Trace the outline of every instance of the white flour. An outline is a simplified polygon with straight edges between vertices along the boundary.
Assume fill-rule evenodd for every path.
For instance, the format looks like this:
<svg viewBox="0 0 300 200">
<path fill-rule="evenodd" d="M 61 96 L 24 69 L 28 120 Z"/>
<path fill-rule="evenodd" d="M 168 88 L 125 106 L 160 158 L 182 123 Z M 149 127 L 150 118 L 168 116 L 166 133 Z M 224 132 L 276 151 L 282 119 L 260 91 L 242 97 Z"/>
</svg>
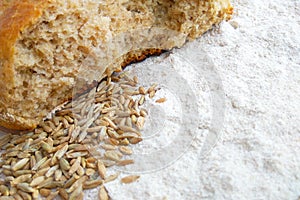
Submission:
<svg viewBox="0 0 300 200">
<path fill-rule="evenodd" d="M 112 198 L 117 200 L 128 199 L 168 199 L 172 200 L 183 199 L 296 199 L 300 196 L 300 130 L 299 125 L 300 111 L 300 1 L 292 0 L 283 1 L 279 0 L 265 1 L 254 0 L 250 1 L 242 0 L 235 0 L 234 4 L 236 13 L 231 22 L 225 22 L 196 41 L 188 44 L 183 49 L 176 50 L 169 57 L 165 55 L 133 66 L 133 71 L 138 74 L 141 83 L 148 84 L 147 73 L 139 74 L 137 69 L 148 68 L 151 63 L 167 62 L 171 66 L 173 61 L 175 68 L 184 64 L 179 58 L 187 51 L 201 50 L 203 54 L 207 53 L 213 62 L 215 70 L 221 78 L 225 95 L 225 115 L 220 134 L 221 138 L 211 152 L 204 157 L 201 151 L 211 123 L 214 119 L 212 115 L 213 106 L 212 93 L 216 88 L 209 87 L 203 75 L 189 72 L 190 68 L 186 69 L 188 73 L 181 73 L 184 69 L 176 71 L 183 76 L 190 76 L 188 83 L 198 99 L 197 104 L 199 108 L 199 124 L 194 133 L 187 133 L 195 136 L 192 144 L 188 151 L 178 160 L 168 166 L 150 173 L 137 173 L 141 175 L 140 181 L 125 186 L 118 181 L 107 184 L 107 188 Z M 158 141 L 151 137 L 141 146 L 151 154 L 154 161 L 161 161 L 161 156 L 155 156 L 156 150 L 167 144 L 172 137 L 172 130 L 176 130 L 181 123 L 180 110 L 176 105 L 176 97 L 179 102 L 184 100 L 164 89 L 158 96 L 167 97 L 168 101 L 161 105 L 162 116 L 151 117 L 150 121 L 159 117 L 167 119 Z M 95 191 L 90 191 L 88 199 L 95 199 Z M 145 169 L 148 165 L 140 163 L 139 169 Z M 183 110 L 189 104 L 182 103 Z M 159 123 L 153 133 L 157 134 Z M 157 169 L 164 166 L 156 163 Z M 183 153 L 180 146 L 178 154 Z M 237 23 L 238 29 L 233 28 Z M 162 82 L 170 79 L 166 77 Z M 121 177 L 127 174 L 122 172 Z"/>
</svg>

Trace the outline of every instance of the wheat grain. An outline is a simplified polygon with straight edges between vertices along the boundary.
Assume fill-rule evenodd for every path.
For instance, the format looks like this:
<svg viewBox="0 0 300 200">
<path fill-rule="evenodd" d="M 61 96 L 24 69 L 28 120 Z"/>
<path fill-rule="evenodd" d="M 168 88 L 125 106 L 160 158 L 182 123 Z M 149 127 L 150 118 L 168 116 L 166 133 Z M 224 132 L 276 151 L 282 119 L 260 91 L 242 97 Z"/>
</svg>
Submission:
<svg viewBox="0 0 300 200">
<path fill-rule="evenodd" d="M 117 165 L 120 166 L 124 166 L 132 164 L 134 164 L 134 160 L 122 160 L 118 162 Z"/>
<path fill-rule="evenodd" d="M 17 193 L 23 198 L 21 199 L 26 199 L 31 200 L 32 199 L 31 195 L 27 193 L 20 190 L 19 189 Z"/>
<path fill-rule="evenodd" d="M 64 188 L 59 188 L 59 193 L 60 197 L 64 200 L 68 200 L 69 199 L 69 195 L 68 194 Z"/>
<path fill-rule="evenodd" d="M 24 158 L 20 160 L 14 165 L 13 165 L 11 169 L 14 171 L 16 171 L 23 168 L 28 162 L 29 160 L 29 158 Z M 2 167 L 3 169 L 3 166 Z"/>
<path fill-rule="evenodd" d="M 17 188 L 27 193 L 33 193 L 34 191 L 34 190 L 31 186 L 30 187 L 28 183 L 18 183 L 17 186 Z"/>
<path fill-rule="evenodd" d="M 100 160 L 98 160 L 97 165 L 98 172 L 101 178 L 104 179 L 105 179 L 106 175 L 106 168 L 102 161 Z"/>
<path fill-rule="evenodd" d="M 46 200 L 51 200 L 55 199 L 59 192 L 57 191 L 53 192 L 52 192 L 48 195 L 50 196 L 47 196 Z"/>
<path fill-rule="evenodd" d="M 126 155 L 131 155 L 133 153 L 132 149 L 131 149 L 128 147 L 124 146 L 120 146 L 119 148 L 120 152 L 121 152 Z"/>
<path fill-rule="evenodd" d="M 70 200 L 79 200 L 80 198 L 79 197 L 82 192 L 82 188 L 83 190 L 82 185 L 81 183 L 80 185 L 78 185 L 76 189 L 70 194 L 69 199 Z"/>
<path fill-rule="evenodd" d="M 31 180 L 32 174 L 24 174 L 26 175 L 22 175 L 14 179 L 11 183 L 12 185 L 16 185 L 20 183 L 26 182 L 30 182 Z"/>
<path fill-rule="evenodd" d="M 83 188 L 84 189 L 92 189 L 97 187 L 103 184 L 103 180 L 99 180 L 100 179 L 96 180 L 89 180 L 84 183 Z"/>
<path fill-rule="evenodd" d="M 45 179 L 45 177 L 43 176 L 38 176 L 40 177 L 36 177 L 35 180 L 34 178 L 30 184 L 31 187 L 33 187 L 37 186 L 42 183 Z"/>
<path fill-rule="evenodd" d="M 44 197 L 48 197 L 51 193 L 51 190 L 47 189 L 43 189 L 39 190 L 40 195 Z"/>
<path fill-rule="evenodd" d="M 127 176 L 121 179 L 121 182 L 125 184 L 128 184 L 133 182 L 139 179 L 141 177 L 137 175 L 129 175 L 131 176 Z"/>
<path fill-rule="evenodd" d="M 101 186 L 99 191 L 98 196 L 99 200 L 109 200 L 109 197 L 107 192 L 104 186 Z"/>
<path fill-rule="evenodd" d="M 9 196 L 10 192 L 8 187 L 4 185 L 0 185 L 0 192 L 2 196 Z"/>
<path fill-rule="evenodd" d="M 110 175 L 111 176 L 105 177 L 107 178 L 103 181 L 106 183 L 113 181 L 117 179 L 120 173 L 118 171 L 118 173 Z"/>
<path fill-rule="evenodd" d="M 68 174 L 71 175 L 76 171 L 77 171 L 80 165 L 81 161 L 81 157 L 78 157 L 74 163 L 70 168 Z"/>
</svg>

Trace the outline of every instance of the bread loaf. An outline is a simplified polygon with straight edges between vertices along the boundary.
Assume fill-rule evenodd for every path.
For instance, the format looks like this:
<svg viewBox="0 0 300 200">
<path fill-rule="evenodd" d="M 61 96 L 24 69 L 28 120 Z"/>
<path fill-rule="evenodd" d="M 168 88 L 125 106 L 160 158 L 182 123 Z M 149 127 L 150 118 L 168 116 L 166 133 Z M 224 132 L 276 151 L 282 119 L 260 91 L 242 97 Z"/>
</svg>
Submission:
<svg viewBox="0 0 300 200">
<path fill-rule="evenodd" d="M 90 87 L 103 78 L 131 62 L 144 59 L 148 55 L 159 53 L 164 50 L 182 46 L 188 40 L 195 39 L 216 24 L 230 17 L 232 10 L 229 0 L 152 0 L 148 1 L 142 0 L 109 0 L 105 1 L 89 0 L 0 0 L 0 126 L 15 130 L 29 130 L 35 128 L 39 122 L 55 107 L 72 98 L 74 86 L 86 89 L 84 86 Z"/>
</svg>

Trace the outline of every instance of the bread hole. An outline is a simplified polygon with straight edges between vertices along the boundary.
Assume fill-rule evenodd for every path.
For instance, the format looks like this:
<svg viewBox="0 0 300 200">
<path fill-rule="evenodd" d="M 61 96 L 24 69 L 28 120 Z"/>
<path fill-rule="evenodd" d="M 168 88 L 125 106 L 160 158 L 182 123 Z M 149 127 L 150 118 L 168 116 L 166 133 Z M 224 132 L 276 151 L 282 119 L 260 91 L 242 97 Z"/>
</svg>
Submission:
<svg viewBox="0 0 300 200">
<path fill-rule="evenodd" d="M 28 69 L 28 71 L 32 74 L 36 74 L 38 72 L 33 69 Z"/>
<path fill-rule="evenodd" d="M 48 26 L 49 22 L 44 20 L 44 21 L 41 22 L 41 26 L 44 26 L 42 25 Z"/>
<path fill-rule="evenodd" d="M 22 93 L 22 95 L 24 99 L 27 98 L 28 95 L 28 91 L 26 90 L 25 89 Z"/>
<path fill-rule="evenodd" d="M 90 49 L 88 47 L 84 46 L 78 46 L 78 48 L 77 49 L 83 53 L 87 54 L 90 53 Z"/>
<path fill-rule="evenodd" d="M 60 20 L 64 18 L 64 16 L 65 15 L 59 14 L 57 15 L 55 20 L 58 21 L 56 20 Z"/>
<path fill-rule="evenodd" d="M 141 12 L 138 8 L 132 8 L 130 5 L 126 7 L 126 10 L 130 12 L 138 13 L 142 13 Z"/>
<path fill-rule="evenodd" d="M 141 13 L 145 13 L 147 12 L 147 8 L 146 5 L 136 4 L 132 4 L 132 2 L 128 1 L 130 2 L 123 3 L 123 5 L 127 11 L 134 13 L 140 14 Z"/>
<path fill-rule="evenodd" d="M 89 39 L 92 43 L 93 46 L 96 47 L 98 43 L 97 38 L 93 36 L 92 35 Z"/>
<path fill-rule="evenodd" d="M 117 20 L 116 19 L 112 17 L 111 20 L 112 24 L 113 23 Z"/>
<path fill-rule="evenodd" d="M 29 84 L 27 81 L 23 81 L 23 86 L 24 88 L 28 88 Z"/>
</svg>

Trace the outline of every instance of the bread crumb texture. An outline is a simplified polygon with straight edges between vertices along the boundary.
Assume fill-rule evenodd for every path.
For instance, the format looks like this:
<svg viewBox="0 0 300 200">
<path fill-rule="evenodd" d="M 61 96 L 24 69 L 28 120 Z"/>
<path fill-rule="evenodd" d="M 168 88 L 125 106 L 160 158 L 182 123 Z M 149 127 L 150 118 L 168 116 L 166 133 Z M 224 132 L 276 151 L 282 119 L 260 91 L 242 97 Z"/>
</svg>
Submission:
<svg viewBox="0 0 300 200">
<path fill-rule="evenodd" d="M 182 46 L 188 40 L 192 40 L 200 36 L 214 25 L 231 16 L 232 8 L 228 0 L 206 0 L 202 1 L 194 0 L 154 0 L 150 1 L 138 0 L 110 0 L 106 1 L 84 0 L 49 0 L 45 1 L 37 0 L 0 0 L 0 114 L 0 125 L 6 128 L 17 130 L 27 130 L 32 129 L 55 107 L 72 98 L 73 89 L 80 72 L 85 85 L 91 85 L 94 80 L 98 81 L 115 71 L 120 71 L 121 67 L 133 61 L 142 60 L 149 54 L 159 53 L 160 51 Z M 90 73 L 93 69 L 96 73 Z"/>
</svg>

